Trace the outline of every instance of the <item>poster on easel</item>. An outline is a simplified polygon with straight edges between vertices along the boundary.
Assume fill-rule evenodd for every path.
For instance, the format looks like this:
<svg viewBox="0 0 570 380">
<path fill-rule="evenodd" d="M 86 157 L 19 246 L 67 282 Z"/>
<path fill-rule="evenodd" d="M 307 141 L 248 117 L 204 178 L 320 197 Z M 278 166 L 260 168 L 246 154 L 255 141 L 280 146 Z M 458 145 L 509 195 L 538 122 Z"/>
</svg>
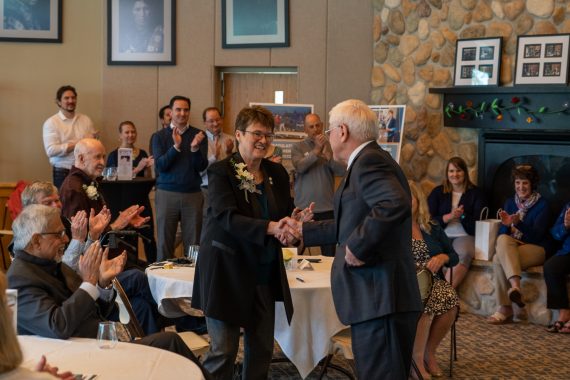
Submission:
<svg viewBox="0 0 570 380">
<path fill-rule="evenodd" d="M 118 180 L 132 180 L 133 176 L 133 171 L 132 158 L 133 150 L 130 148 L 118 148 L 118 167 L 117 172 Z"/>
<path fill-rule="evenodd" d="M 368 105 L 374 111 L 377 116 L 378 126 L 378 137 L 377 142 L 380 147 L 389 153 L 395 161 L 399 163 L 402 140 L 404 133 L 405 110 L 406 106 L 404 105 Z"/>
<path fill-rule="evenodd" d="M 274 132 L 275 137 L 271 144 L 278 147 L 282 158 L 280 162 L 286 169 L 291 176 L 294 169 L 291 160 L 291 146 L 307 137 L 304 131 L 304 121 L 306 114 L 313 113 L 314 105 L 310 104 L 278 104 L 272 103 L 250 102 L 248 106 L 259 105 L 265 107 L 274 114 L 275 126 Z"/>
</svg>

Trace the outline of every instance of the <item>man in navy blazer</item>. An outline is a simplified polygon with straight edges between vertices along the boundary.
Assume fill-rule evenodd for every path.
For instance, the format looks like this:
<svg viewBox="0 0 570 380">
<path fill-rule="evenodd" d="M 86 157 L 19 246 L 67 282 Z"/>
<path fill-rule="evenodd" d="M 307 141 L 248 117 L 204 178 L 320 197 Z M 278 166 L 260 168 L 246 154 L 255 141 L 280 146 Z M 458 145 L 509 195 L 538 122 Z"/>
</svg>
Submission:
<svg viewBox="0 0 570 380">
<path fill-rule="evenodd" d="M 351 325 L 352 343 L 358 379 L 408 379 L 417 322 L 422 309 L 414 261 L 411 252 L 411 197 L 406 178 L 397 163 L 375 143 L 378 131 L 375 114 L 360 100 L 347 100 L 335 106 L 330 112 L 328 133 L 335 160 L 347 163 L 347 173 L 335 194 L 334 207 L 334 220 L 303 223 L 302 234 L 306 246 L 336 243 L 336 252 L 332 270 L 331 281 L 333 297 L 337 313 L 342 323 Z"/>
</svg>

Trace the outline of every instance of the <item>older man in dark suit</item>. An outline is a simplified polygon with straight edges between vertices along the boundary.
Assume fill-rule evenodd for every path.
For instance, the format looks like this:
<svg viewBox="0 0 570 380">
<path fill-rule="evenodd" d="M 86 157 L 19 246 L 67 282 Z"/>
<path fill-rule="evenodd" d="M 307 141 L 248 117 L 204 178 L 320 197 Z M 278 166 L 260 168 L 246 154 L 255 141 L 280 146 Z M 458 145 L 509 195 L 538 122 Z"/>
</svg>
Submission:
<svg viewBox="0 0 570 380">
<path fill-rule="evenodd" d="M 411 197 L 406 178 L 397 163 L 375 143 L 378 129 L 375 115 L 366 104 L 358 100 L 348 100 L 335 106 L 330 112 L 330 125 L 328 133 L 335 160 L 347 163 L 347 173 L 335 195 L 334 220 L 304 223 L 302 229 L 305 245 L 337 244 L 331 279 L 334 304 L 341 322 L 351 326 L 353 349 L 358 376 L 362 379 L 404 379 L 408 377 L 417 322 L 422 309 L 414 263 L 411 251 Z"/>
<path fill-rule="evenodd" d="M 23 210 L 13 224 L 15 258 L 7 273 L 9 287 L 18 290 L 18 333 L 25 335 L 38 335 L 52 338 L 65 339 L 72 337 L 82 337 L 93 338 L 97 336 L 98 324 L 108 316 L 116 306 L 114 302 L 115 293 L 111 285 L 112 279 L 122 270 L 126 258 L 124 253 L 111 260 L 107 258 L 108 250 L 103 251 L 98 241 L 93 243 L 79 259 L 78 270 L 80 274 L 61 262 L 65 246 L 68 241 L 58 208 L 41 205 L 30 205 Z M 173 333 L 158 333 L 139 339 L 136 343 L 162 348 L 182 355 L 200 365 L 195 357 L 179 336 Z"/>
</svg>

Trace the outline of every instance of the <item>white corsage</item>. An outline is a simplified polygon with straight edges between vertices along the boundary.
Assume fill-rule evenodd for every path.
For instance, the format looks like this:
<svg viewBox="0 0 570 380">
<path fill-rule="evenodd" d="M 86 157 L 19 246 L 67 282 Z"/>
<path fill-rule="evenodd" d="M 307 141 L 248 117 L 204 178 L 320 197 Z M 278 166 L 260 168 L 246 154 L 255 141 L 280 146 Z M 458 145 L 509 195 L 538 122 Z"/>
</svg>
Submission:
<svg viewBox="0 0 570 380">
<path fill-rule="evenodd" d="M 83 186 L 82 186 L 88 198 L 92 200 L 97 200 L 99 197 L 98 189 L 97 188 L 93 182 L 90 182 L 92 183 L 88 186 L 84 184 Z"/>
<path fill-rule="evenodd" d="M 247 202 L 249 203 L 248 194 L 246 193 L 256 193 L 261 194 L 261 191 L 256 188 L 255 179 L 252 173 L 247 170 L 247 165 L 244 163 L 238 163 L 232 159 L 230 164 L 232 164 L 236 173 L 235 177 L 240 181 L 238 188 L 241 190 L 244 190 L 245 197 Z"/>
</svg>

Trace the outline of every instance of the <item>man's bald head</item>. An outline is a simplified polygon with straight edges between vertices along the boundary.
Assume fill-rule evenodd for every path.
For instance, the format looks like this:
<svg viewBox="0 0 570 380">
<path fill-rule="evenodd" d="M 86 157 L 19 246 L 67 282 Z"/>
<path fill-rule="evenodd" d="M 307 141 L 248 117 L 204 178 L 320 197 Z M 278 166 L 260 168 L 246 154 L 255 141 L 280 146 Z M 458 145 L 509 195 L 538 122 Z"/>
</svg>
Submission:
<svg viewBox="0 0 570 380">
<path fill-rule="evenodd" d="M 74 150 L 75 160 L 75 166 L 85 172 L 89 176 L 94 179 L 102 175 L 103 170 L 105 166 L 105 158 L 106 154 L 104 146 L 98 139 L 87 138 L 79 141 L 76 145 Z"/>
</svg>

